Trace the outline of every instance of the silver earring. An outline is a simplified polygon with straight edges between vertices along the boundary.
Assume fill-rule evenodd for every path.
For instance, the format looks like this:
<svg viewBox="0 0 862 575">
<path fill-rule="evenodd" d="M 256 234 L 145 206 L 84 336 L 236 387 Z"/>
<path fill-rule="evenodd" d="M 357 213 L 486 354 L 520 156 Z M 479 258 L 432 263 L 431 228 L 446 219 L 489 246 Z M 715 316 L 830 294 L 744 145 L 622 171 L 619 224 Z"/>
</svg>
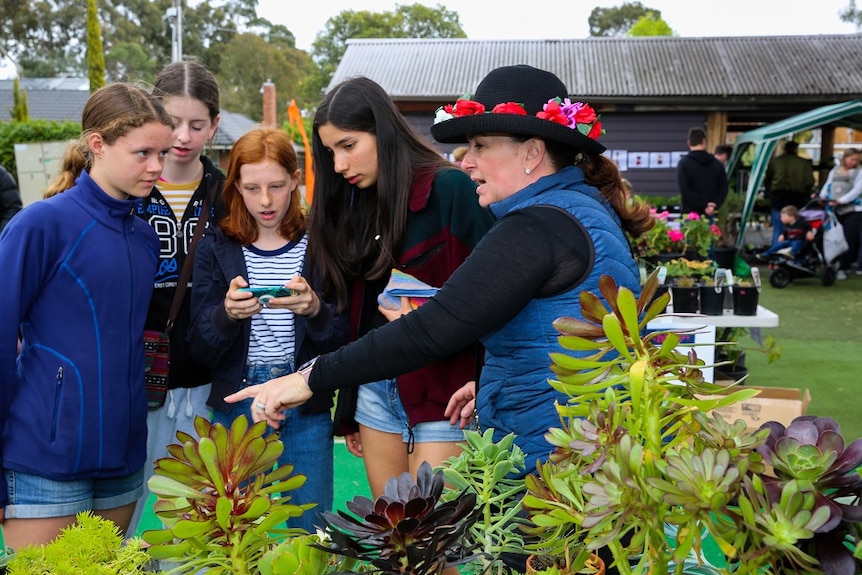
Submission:
<svg viewBox="0 0 862 575">
<path fill-rule="evenodd" d="M 527 168 L 524 170 L 527 175 L 531 174 L 532 170 L 531 168 Z"/>
</svg>

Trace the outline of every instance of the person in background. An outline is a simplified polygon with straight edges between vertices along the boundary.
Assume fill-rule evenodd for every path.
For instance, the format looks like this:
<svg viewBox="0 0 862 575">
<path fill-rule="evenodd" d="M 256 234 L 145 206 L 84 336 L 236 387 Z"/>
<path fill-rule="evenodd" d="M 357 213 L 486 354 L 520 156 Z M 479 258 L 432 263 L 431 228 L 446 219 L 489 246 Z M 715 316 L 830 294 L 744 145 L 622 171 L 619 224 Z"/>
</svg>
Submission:
<svg viewBox="0 0 862 575">
<path fill-rule="evenodd" d="M 714 157 L 722 164 L 725 168 L 733 150 L 733 146 L 724 144 L 715 146 Z"/>
<path fill-rule="evenodd" d="M 602 154 L 606 149 L 596 139 L 604 132 L 593 107 L 570 98 L 565 85 L 553 73 L 523 65 L 499 67 L 484 77 L 471 100 L 463 99 L 439 109 L 430 133 L 442 143 L 470 142 L 463 166 L 477 185 L 478 204 L 490 207 L 498 220 L 462 265 L 427 303 L 329 354 L 324 354 L 304 369 L 227 397 L 229 403 L 249 398 L 266 405 L 255 417 L 277 427 L 283 418 L 282 410 L 306 402 L 314 393 L 350 388 L 432 364 L 480 338 L 485 348 L 485 362 L 478 385 L 471 380 L 452 396 L 446 410 L 451 422 L 468 426 L 476 409 L 481 427 L 493 428 L 496 442 L 511 432 L 526 455 L 527 474 L 553 451 L 544 434 L 560 422 L 554 403 L 567 400 L 547 383 L 553 376 L 548 353 L 563 352 L 552 322 L 562 316 L 580 317 L 579 297 L 586 289 L 601 298 L 598 286 L 601 275 L 611 275 L 618 285 L 640 294 L 640 277 L 625 234 L 626 230 L 636 238 L 655 224 L 647 204 L 628 204 L 617 166 Z"/>
<path fill-rule="evenodd" d="M 836 275 L 837 279 L 847 279 L 849 273 L 853 264 L 856 263 L 856 274 L 862 276 L 862 171 L 859 167 L 859 150 L 855 148 L 848 148 L 842 155 L 841 162 L 831 169 L 820 193 L 821 198 L 828 201 L 835 211 L 836 215 L 844 230 L 844 234 L 848 244 L 848 249 L 838 259 L 839 268 Z"/>
<path fill-rule="evenodd" d="M 798 155 L 798 143 L 790 139 L 784 145 L 784 153 L 772 159 L 767 168 L 764 178 L 764 183 L 771 207 L 773 231 L 772 243 L 776 244 L 783 230 L 780 214 L 782 208 L 787 205 L 793 205 L 798 208 L 802 208 L 811 196 L 815 181 L 811 161 Z"/>
<path fill-rule="evenodd" d="M 456 166 L 461 167 L 461 162 L 469 147 L 465 146 L 457 146 L 452 152 L 453 162 Z"/>
<path fill-rule="evenodd" d="M 681 158 L 677 167 L 677 182 L 681 197 L 681 207 L 683 213 L 696 212 L 701 215 L 707 216 L 711 221 L 715 213 L 726 199 L 728 192 L 728 182 L 724 166 L 711 154 L 706 151 L 706 133 L 703 129 L 695 127 L 688 131 L 687 144 L 690 152 Z"/>
<path fill-rule="evenodd" d="M 336 316 L 308 283 L 306 217 L 302 210 L 299 189 L 301 173 L 292 143 L 283 130 L 261 127 L 246 132 L 233 146 L 223 197 L 226 215 L 219 225 L 207 230 L 195 258 L 192 293 L 192 321 L 187 335 L 194 358 L 211 369 L 213 379 L 211 401 L 214 408 L 212 422 L 230 427 L 235 418 L 246 415 L 251 421 L 251 400 L 231 405 L 221 399 L 247 385 L 262 383 L 281 373 L 292 373 L 298 364 L 348 341 L 346 316 Z M 284 493 L 296 504 L 318 504 L 313 510 L 288 520 L 288 525 L 314 533 L 317 513 L 331 510 L 333 499 L 332 393 L 323 392 L 298 409 L 287 410 L 281 437 L 285 448 L 277 465 L 294 465 L 294 474 L 304 474 L 307 480 L 301 488 Z M 294 291 L 292 296 L 269 298 L 241 290 L 250 286 L 284 286 Z"/>
<path fill-rule="evenodd" d="M 19 212 L 22 208 L 22 200 L 17 182 L 12 174 L 0 164 L 0 233 L 4 229 L 13 216 Z"/>
<path fill-rule="evenodd" d="M 208 69 L 196 62 L 174 62 L 165 67 L 156 78 L 153 91 L 162 101 L 175 123 L 172 144 L 161 176 L 150 193 L 138 206 L 138 216 L 144 220 L 158 233 L 161 244 L 160 261 L 145 329 L 163 332 L 166 328 L 178 281 L 203 205 L 203 201 L 211 186 L 216 185 L 216 197 L 210 208 L 210 223 L 216 223 L 221 214 L 220 196 L 224 175 L 212 161 L 202 154 L 205 145 L 214 137 L 220 119 L 219 88 L 216 79 Z M 165 403 L 159 407 L 151 407 L 148 416 L 148 463 L 144 480 L 153 476 L 153 464 L 156 459 L 168 456 L 167 445 L 176 442 L 176 431 L 192 432 L 195 415 L 209 419 L 211 409 L 207 406 L 211 377 L 208 369 L 194 360 L 187 349 L 186 336 L 189 322 L 190 294 L 187 288 L 170 333 L 170 357 L 168 389 Z M 145 482 L 145 488 L 132 521 L 132 530 L 137 529 L 150 494 Z"/>
<path fill-rule="evenodd" d="M 761 254 L 757 254 L 758 259 L 766 261 L 772 255 L 778 253 L 793 259 L 799 254 L 806 241 L 813 241 L 814 233 L 809 222 L 799 216 L 799 211 L 795 206 L 789 205 L 781 209 L 781 220 L 783 227 L 783 232 L 772 246 Z"/>
<path fill-rule="evenodd" d="M 90 510 L 114 523 L 125 533 L 142 490 L 146 461 L 147 403 L 144 379 L 144 325 L 158 262 L 159 241 L 154 231 L 135 216 L 135 204 L 148 195 L 162 171 L 171 142 L 172 120 L 159 101 L 141 87 L 116 82 L 94 91 L 83 108 L 81 138 L 65 152 L 57 179 L 46 189 L 45 198 L 17 214 L 0 235 L 3 304 L 0 309 L 0 514 L 5 544 L 15 549 L 47 543 L 75 521 L 77 513 Z M 15 354 L 20 335 L 21 351 Z"/>
<path fill-rule="evenodd" d="M 395 268 L 434 288 L 442 285 L 469 254 L 494 221 L 490 211 L 475 204 L 475 183 L 412 130 L 381 85 L 359 76 L 336 86 L 323 98 L 313 119 L 314 194 L 309 223 L 309 248 L 314 274 L 318 273 L 325 300 L 337 302 L 338 311 L 349 309 L 351 340 L 386 324 L 389 319 L 378 309 L 378 300 Z M 407 471 L 415 475 L 423 460 L 435 465 L 460 452 L 463 431 L 443 414 L 451 393 L 476 376 L 478 352 L 475 338 L 443 355 L 432 365 L 382 377 L 358 390 L 354 387 L 338 395 L 335 426 L 337 435 L 344 435 L 348 451 L 362 457 L 373 496 L 382 495 L 386 481 Z"/>
</svg>

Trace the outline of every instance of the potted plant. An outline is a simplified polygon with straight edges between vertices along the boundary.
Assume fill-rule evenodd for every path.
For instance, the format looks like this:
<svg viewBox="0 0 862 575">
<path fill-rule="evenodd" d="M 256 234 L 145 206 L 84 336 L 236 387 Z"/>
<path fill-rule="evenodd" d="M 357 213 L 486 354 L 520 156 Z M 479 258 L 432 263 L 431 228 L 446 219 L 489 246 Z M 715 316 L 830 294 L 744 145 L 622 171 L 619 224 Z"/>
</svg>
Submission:
<svg viewBox="0 0 862 575">
<path fill-rule="evenodd" d="M 313 534 L 297 535 L 286 539 L 264 553 L 258 564 L 260 575 L 323 575 L 339 573 L 362 573 L 373 569 L 354 558 L 332 553 L 325 549 L 329 542 L 324 532 L 318 532 Z"/>
<path fill-rule="evenodd" d="M 318 547 L 324 551 L 353 558 L 374 565 L 374 572 L 385 574 L 438 575 L 444 568 L 457 565 L 471 559 L 471 550 L 462 545 L 466 533 L 482 512 L 476 504 L 476 493 L 464 491 L 449 501 L 441 501 L 444 485 L 444 474 L 441 469 L 434 473 L 429 463 L 423 462 L 418 469 L 416 481 L 407 473 L 389 479 L 384 488 L 384 494 L 374 501 L 359 495 L 346 505 L 349 511 L 324 512 L 322 516 L 326 541 Z"/>
<path fill-rule="evenodd" d="M 561 498 L 568 511 L 559 530 L 594 550 L 606 547 L 614 558 L 613 565 L 621 574 L 710 573 L 826 573 L 831 575 L 859 573 L 859 564 L 847 560 L 860 540 L 862 487 L 857 469 L 862 463 L 862 443 L 858 440 L 846 449 L 834 424 L 791 425 L 784 433 L 769 424 L 758 430 L 747 430 L 744 421 L 728 422 L 712 409 L 757 395 L 758 390 L 732 385 L 725 388 L 704 381 L 696 351 L 683 355 L 676 350 L 680 335 L 674 332 L 646 332 L 645 327 L 659 312 L 662 301 L 649 303 L 658 280 L 653 273 L 639 298 L 606 276 L 599 283 L 607 306 L 592 293 L 581 294 L 582 320 L 561 318 L 555 322 L 563 348 L 579 352 L 553 354 L 554 388 L 571 397 L 567 403 L 557 405 L 562 424 L 546 435 L 554 450 L 550 472 L 537 474 L 537 483 L 548 490 L 530 488 L 530 492 L 550 506 Z M 703 554 L 703 540 L 709 536 L 715 539 L 727 557 L 723 565 L 710 563 Z M 839 540 L 841 549 L 817 542 Z"/>
<path fill-rule="evenodd" d="M 701 278 L 700 285 L 700 313 L 707 315 L 723 315 L 724 309 L 725 299 L 727 292 L 727 286 L 723 282 L 723 276 L 717 276 L 705 275 Z"/>
<path fill-rule="evenodd" d="M 701 293 L 700 284 L 703 277 L 710 274 L 714 268 L 713 260 L 691 260 L 684 257 L 672 260 L 665 265 L 667 276 L 666 281 L 669 285 L 674 313 L 698 313 L 700 306 L 699 298 Z"/>
<path fill-rule="evenodd" d="M 773 335 L 762 338 L 760 329 L 756 328 L 751 329 L 739 327 L 723 328 L 720 334 L 720 341 L 717 342 L 715 370 L 730 379 L 740 381 L 746 378 L 748 374 L 746 363 L 747 351 L 754 351 L 766 354 L 768 363 L 771 363 L 781 358 L 782 349 Z"/>
<path fill-rule="evenodd" d="M 757 310 L 759 302 L 760 283 L 758 279 L 753 277 L 745 277 L 735 276 L 733 285 L 731 287 L 733 303 L 733 313 L 736 315 L 757 315 Z"/>
<path fill-rule="evenodd" d="M 653 209 L 654 219 L 654 226 L 638 238 L 630 238 L 638 257 L 654 266 L 668 260 L 683 257 L 690 259 L 704 259 L 708 257 L 710 247 L 721 235 L 721 230 L 716 226 L 695 212 L 679 215 L 670 214 L 667 210 L 660 212 Z"/>
<path fill-rule="evenodd" d="M 707 258 L 711 247 L 722 235 L 720 228 L 709 220 L 696 212 L 689 212 L 683 216 L 680 222 L 680 228 L 684 235 L 685 249 L 683 253 L 694 259 L 703 259 Z"/>
<path fill-rule="evenodd" d="M 306 477 L 292 474 L 292 465 L 273 469 L 284 446 L 276 433 L 266 433 L 266 422 L 259 422 L 250 427 L 245 416 L 236 418 L 229 429 L 198 416 L 193 421 L 198 438 L 181 431 L 176 434 L 179 443 L 167 446 L 170 457 L 156 460 L 154 475 L 147 483 L 158 498 L 153 509 L 166 527 L 144 532 L 143 539 L 150 544 L 148 551 L 155 559 L 177 562 L 171 573 L 196 573 L 202 570 L 218 573 L 251 574 L 257 572 L 257 565 L 263 554 L 287 537 L 304 531 L 279 528 L 287 518 L 299 515 L 315 504 L 297 505 L 281 494 L 301 486 Z"/>
<path fill-rule="evenodd" d="M 466 533 L 464 545 L 475 550 L 476 556 L 461 567 L 463 573 L 502 573 L 506 570 L 505 555 L 510 554 L 523 554 L 525 545 L 522 530 L 527 523 L 522 514 L 521 500 L 525 487 L 524 475 L 526 470 L 523 451 L 514 442 L 515 434 L 509 434 L 496 443 L 493 439 L 494 430 L 490 428 L 481 433 L 467 429 L 461 453 L 443 462 L 441 466 L 447 486 L 444 490 L 443 499 L 448 501 L 464 492 L 474 493 L 480 514 Z"/>
</svg>

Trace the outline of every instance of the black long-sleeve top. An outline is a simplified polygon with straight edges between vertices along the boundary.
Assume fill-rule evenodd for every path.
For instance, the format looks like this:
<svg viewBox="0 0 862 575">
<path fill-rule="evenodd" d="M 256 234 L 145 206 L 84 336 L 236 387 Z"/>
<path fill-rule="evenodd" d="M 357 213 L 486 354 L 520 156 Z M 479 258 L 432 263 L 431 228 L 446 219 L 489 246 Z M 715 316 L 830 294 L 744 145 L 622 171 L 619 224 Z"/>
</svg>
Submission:
<svg viewBox="0 0 862 575">
<path fill-rule="evenodd" d="M 587 276 L 593 246 L 581 225 L 566 212 L 547 206 L 535 206 L 513 212 L 500 219 L 482 239 L 472 253 L 433 297 L 421 307 L 400 319 L 373 330 L 361 338 L 319 358 L 310 376 L 310 388 L 316 392 L 345 388 L 400 375 L 446 357 L 506 324 L 534 298 L 551 296 L 569 289 Z"/>
</svg>

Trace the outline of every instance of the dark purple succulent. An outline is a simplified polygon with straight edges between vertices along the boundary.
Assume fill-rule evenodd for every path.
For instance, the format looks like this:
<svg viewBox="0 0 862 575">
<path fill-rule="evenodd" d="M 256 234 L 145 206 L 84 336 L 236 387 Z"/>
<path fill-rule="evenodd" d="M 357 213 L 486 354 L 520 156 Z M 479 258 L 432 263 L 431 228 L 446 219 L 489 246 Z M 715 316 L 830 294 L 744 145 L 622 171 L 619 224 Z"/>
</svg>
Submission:
<svg viewBox="0 0 862 575">
<path fill-rule="evenodd" d="M 858 575 L 862 570 L 862 563 L 853 556 L 852 547 L 859 543 L 862 532 L 862 439 L 858 439 L 846 446 L 837 421 L 828 417 L 802 416 L 794 419 L 788 427 L 772 420 L 761 427 L 769 429 L 769 436 L 758 449 L 767 464 L 772 465 L 774 476 L 762 479 L 772 491 L 779 491 L 791 481 L 801 491 L 813 494 L 814 509 L 825 508 L 829 510 L 828 520 L 815 531 L 807 552 L 818 560 L 820 568 L 826 575 Z"/>
<path fill-rule="evenodd" d="M 324 526 L 330 540 L 329 546 L 322 548 L 330 552 L 370 562 L 384 574 L 399 574 L 428 575 L 438 573 L 445 567 L 467 559 L 464 555 L 467 551 L 460 548 L 465 531 L 478 519 L 481 509 L 476 504 L 476 495 L 472 492 L 464 492 L 451 502 L 439 503 L 445 482 L 443 472 L 432 473 L 432 467 L 424 461 L 418 470 L 416 482 L 408 472 L 392 478 L 386 484 L 383 495 L 374 501 L 359 495 L 345 505 L 352 514 L 343 511 L 323 513 Z"/>
</svg>

